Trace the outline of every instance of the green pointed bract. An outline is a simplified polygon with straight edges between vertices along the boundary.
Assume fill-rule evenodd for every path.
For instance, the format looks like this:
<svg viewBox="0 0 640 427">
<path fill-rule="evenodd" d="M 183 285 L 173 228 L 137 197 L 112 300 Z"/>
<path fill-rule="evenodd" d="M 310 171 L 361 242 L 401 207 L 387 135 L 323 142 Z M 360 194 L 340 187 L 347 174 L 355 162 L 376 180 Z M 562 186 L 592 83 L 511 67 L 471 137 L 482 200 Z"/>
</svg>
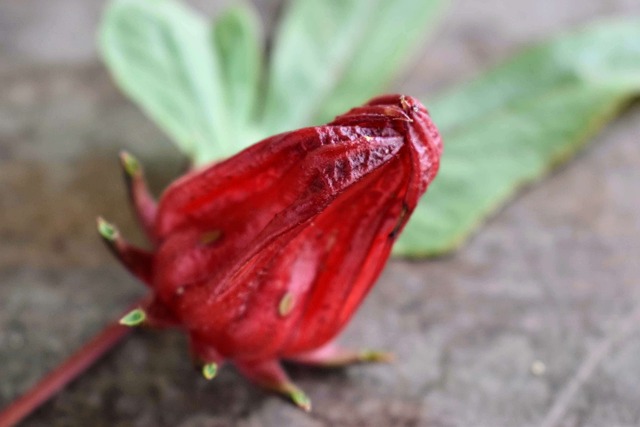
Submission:
<svg viewBox="0 0 640 427">
<path fill-rule="evenodd" d="M 372 350 L 362 350 L 359 357 L 362 362 L 374 362 L 388 363 L 393 361 L 394 357 L 392 353 L 382 351 Z"/>
<path fill-rule="evenodd" d="M 120 154 L 120 158 L 124 169 L 127 174 L 132 177 L 140 173 L 140 165 L 137 159 L 129 153 L 123 150 Z"/>
<path fill-rule="evenodd" d="M 205 378 L 205 379 L 210 380 L 214 378 L 217 374 L 218 369 L 218 365 L 216 363 L 212 362 L 213 363 L 208 363 L 203 366 L 202 369 L 202 373 Z"/>
<path fill-rule="evenodd" d="M 311 402 L 309 398 L 303 391 L 299 389 L 294 389 L 296 390 L 291 391 L 289 395 L 291 399 L 296 405 L 302 409 L 307 412 L 311 412 Z"/>
<path fill-rule="evenodd" d="M 146 319 L 146 314 L 144 310 L 140 308 L 136 308 L 125 315 L 120 319 L 119 323 L 122 325 L 132 327 L 141 325 Z"/>
<path fill-rule="evenodd" d="M 98 231 L 103 238 L 109 241 L 115 241 L 118 236 L 118 231 L 116 227 L 112 224 L 108 222 L 101 217 L 98 217 L 97 221 L 97 225 Z"/>
</svg>

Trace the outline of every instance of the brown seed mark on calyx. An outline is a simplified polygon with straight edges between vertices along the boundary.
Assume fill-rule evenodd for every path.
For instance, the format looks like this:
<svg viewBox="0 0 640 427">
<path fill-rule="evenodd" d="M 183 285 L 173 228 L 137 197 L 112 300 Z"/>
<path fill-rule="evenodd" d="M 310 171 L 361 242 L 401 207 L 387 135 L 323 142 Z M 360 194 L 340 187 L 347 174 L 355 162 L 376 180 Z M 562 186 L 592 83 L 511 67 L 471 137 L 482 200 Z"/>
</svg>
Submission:
<svg viewBox="0 0 640 427">
<path fill-rule="evenodd" d="M 211 231 L 205 232 L 200 238 L 199 242 L 203 245 L 208 245 L 213 243 L 219 240 L 223 233 L 219 230 L 213 230 Z"/>
<path fill-rule="evenodd" d="M 286 292 L 280 301 L 278 307 L 278 312 L 280 316 L 284 317 L 291 313 L 294 307 L 294 295 L 290 292 Z"/>
</svg>

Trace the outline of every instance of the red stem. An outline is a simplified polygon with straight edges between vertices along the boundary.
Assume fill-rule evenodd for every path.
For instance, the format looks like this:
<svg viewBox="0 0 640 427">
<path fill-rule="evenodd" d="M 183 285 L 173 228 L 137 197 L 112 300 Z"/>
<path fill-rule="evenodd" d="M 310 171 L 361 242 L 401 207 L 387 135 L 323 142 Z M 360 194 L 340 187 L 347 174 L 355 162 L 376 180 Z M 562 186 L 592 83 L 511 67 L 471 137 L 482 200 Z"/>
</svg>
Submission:
<svg viewBox="0 0 640 427">
<path fill-rule="evenodd" d="M 64 362 L 44 377 L 26 393 L 14 401 L 0 413 L 0 427 L 13 427 L 32 413 L 87 369 L 120 341 L 131 331 L 131 327 L 125 327 L 114 321 L 108 325 L 96 336 L 73 354 Z M 131 309 L 142 306 L 144 299 L 131 306 Z"/>
</svg>

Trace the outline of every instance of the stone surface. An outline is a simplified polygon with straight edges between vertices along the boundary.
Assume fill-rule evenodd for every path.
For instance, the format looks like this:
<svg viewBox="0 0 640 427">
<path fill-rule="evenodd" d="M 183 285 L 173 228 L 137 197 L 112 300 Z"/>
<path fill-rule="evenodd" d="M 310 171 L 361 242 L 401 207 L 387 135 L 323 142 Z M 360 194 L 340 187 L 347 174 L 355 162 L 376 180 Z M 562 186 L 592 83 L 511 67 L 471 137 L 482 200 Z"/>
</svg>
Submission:
<svg viewBox="0 0 640 427">
<path fill-rule="evenodd" d="M 420 262 L 393 261 L 343 337 L 350 345 L 392 349 L 398 360 L 391 366 L 359 366 L 334 372 L 290 367 L 293 378 L 313 399 L 314 412 L 308 416 L 279 399 L 252 386 L 229 368 L 208 384 L 191 367 L 183 336 L 172 332 L 138 332 L 25 422 L 25 426 L 253 427 L 264 426 L 429 426 L 520 427 L 640 426 L 640 262 L 640 143 L 640 108 L 636 103 L 602 133 L 580 157 L 516 199 L 497 215 L 459 252 L 443 259 Z M 102 3 L 73 0 L 0 0 L 0 380 L 0 407 L 5 405 L 68 355 L 144 290 L 104 250 L 94 232 L 94 218 L 99 213 L 119 224 L 126 234 L 140 240 L 128 211 L 116 159 L 118 149 L 129 148 L 146 163 L 154 188 L 159 191 L 185 165 L 164 136 L 133 106 L 120 95 L 97 60 L 93 38 Z M 430 93 L 467 78 L 519 49 L 558 31 L 606 16 L 640 13 L 640 4 L 633 0 L 458 1 L 399 88 L 412 93 Z M 214 13 L 221 5 L 200 0 L 201 9 Z"/>
</svg>

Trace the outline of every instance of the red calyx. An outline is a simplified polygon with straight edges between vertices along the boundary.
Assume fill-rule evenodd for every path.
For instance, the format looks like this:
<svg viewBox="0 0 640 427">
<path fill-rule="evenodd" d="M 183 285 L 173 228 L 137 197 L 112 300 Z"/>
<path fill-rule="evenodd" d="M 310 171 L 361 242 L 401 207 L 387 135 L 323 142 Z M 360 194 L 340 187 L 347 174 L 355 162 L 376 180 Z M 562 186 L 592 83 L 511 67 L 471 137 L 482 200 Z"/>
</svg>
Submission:
<svg viewBox="0 0 640 427">
<path fill-rule="evenodd" d="M 284 359 L 313 364 L 334 365 L 363 361 L 388 360 L 388 354 L 347 350 L 334 345 L 333 339 L 343 328 L 379 276 L 394 243 L 438 169 L 442 147 L 440 137 L 425 108 L 410 96 L 386 95 L 355 108 L 326 125 L 301 129 L 270 137 L 224 161 L 190 173 L 171 184 L 157 206 L 147 191 L 140 166 L 129 154 L 121 155 L 133 205 L 155 249 L 149 253 L 125 243 L 114 228 L 103 222 L 100 227 L 101 234 L 126 267 L 151 288 L 149 303 L 124 323 L 181 327 L 190 337 L 192 354 L 203 363 L 203 374 L 210 379 L 224 361 L 232 361 L 243 374 L 256 383 L 285 394 L 303 409 L 311 408 L 307 397 L 289 380 L 279 364 Z"/>
</svg>

